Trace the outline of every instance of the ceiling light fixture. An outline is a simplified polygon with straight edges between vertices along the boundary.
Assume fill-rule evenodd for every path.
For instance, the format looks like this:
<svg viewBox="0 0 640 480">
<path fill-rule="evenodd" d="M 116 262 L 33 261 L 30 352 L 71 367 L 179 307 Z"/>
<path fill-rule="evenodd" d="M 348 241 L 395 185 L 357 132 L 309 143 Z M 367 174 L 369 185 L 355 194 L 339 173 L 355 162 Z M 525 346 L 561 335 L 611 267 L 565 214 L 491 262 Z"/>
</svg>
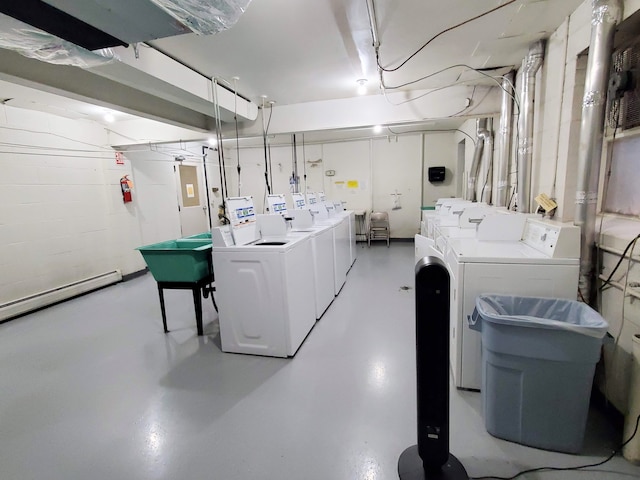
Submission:
<svg viewBox="0 0 640 480">
<path fill-rule="evenodd" d="M 376 134 L 378 134 L 382 132 L 382 126 L 380 125 L 377 125 L 373 126 L 373 132 Z"/>
<path fill-rule="evenodd" d="M 213 137 L 212 137 L 208 139 L 208 142 L 210 146 L 215 147 L 217 144 L 217 139 Z"/>
<path fill-rule="evenodd" d="M 367 89 L 366 85 L 367 83 L 367 79 L 359 79 L 356 81 L 357 85 L 358 85 L 357 90 L 358 95 L 364 95 L 367 93 Z"/>
<path fill-rule="evenodd" d="M 112 123 L 116 120 L 115 119 L 114 115 L 110 113 L 106 113 L 103 118 L 104 118 L 105 121 L 109 123 Z"/>
</svg>

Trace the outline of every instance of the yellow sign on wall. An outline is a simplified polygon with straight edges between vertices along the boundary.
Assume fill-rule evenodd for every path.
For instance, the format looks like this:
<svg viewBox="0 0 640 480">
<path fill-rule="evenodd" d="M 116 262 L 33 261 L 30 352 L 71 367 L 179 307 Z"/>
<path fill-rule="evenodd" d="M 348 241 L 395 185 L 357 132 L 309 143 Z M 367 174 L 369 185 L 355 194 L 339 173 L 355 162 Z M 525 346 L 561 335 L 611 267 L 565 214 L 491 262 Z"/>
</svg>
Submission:
<svg viewBox="0 0 640 480">
<path fill-rule="evenodd" d="M 355 189 L 359 188 L 359 182 L 356 180 L 348 180 L 347 183 L 347 188 L 351 189 Z"/>
</svg>

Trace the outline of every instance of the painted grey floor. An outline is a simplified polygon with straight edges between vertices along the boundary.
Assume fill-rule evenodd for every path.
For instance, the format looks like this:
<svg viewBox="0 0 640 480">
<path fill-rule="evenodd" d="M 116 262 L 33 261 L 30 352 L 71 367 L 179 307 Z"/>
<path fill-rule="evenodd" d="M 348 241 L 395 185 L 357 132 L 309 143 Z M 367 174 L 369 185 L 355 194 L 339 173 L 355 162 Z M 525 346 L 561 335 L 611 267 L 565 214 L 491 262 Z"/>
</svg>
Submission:
<svg viewBox="0 0 640 480">
<path fill-rule="evenodd" d="M 292 359 L 277 359 L 221 353 L 216 316 L 210 302 L 205 304 L 205 337 L 196 337 L 190 292 L 168 291 L 166 297 L 171 334 L 163 334 L 155 283 L 150 275 L 95 292 L 0 326 L 0 479 L 206 479 L 395 479 L 399 454 L 415 441 L 414 293 L 400 288 L 413 285 L 413 245 L 403 242 L 387 248 L 381 244 L 358 249 L 359 257 L 342 291 Z M 470 475 L 511 475 L 524 468 L 549 465 L 566 466 L 593 462 L 609 454 L 618 441 L 620 433 L 595 411 L 591 413 L 584 453 L 580 457 L 537 450 L 493 438 L 484 430 L 478 393 L 453 391 L 451 395 L 452 429 L 451 450 L 464 463 Z M 527 475 L 527 479 L 626 479 L 640 476 L 640 470 L 619 457 L 594 472 L 558 472 Z"/>
</svg>

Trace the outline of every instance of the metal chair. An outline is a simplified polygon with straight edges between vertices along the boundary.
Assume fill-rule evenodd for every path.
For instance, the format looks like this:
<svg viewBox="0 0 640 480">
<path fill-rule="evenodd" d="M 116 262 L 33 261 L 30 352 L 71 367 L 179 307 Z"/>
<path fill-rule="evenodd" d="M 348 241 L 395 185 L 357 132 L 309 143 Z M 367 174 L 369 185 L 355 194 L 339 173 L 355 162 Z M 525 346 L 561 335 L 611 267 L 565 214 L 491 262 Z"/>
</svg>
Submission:
<svg viewBox="0 0 640 480">
<path fill-rule="evenodd" d="M 386 240 L 388 247 L 390 242 L 390 234 L 389 217 L 387 212 L 372 212 L 369 221 L 369 226 L 368 245 L 370 246 L 372 240 Z"/>
</svg>

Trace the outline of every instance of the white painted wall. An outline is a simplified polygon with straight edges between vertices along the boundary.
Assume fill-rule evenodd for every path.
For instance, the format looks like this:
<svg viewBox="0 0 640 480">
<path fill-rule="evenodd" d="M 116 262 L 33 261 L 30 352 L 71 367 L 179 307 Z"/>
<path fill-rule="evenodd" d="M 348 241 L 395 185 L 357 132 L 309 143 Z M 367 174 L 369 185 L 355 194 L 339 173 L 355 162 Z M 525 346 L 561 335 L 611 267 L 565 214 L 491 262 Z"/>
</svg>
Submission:
<svg viewBox="0 0 640 480">
<path fill-rule="evenodd" d="M 255 205 L 258 212 L 263 213 L 267 191 L 265 176 L 265 153 L 263 147 L 255 148 L 241 148 L 239 152 L 241 167 L 241 194 L 253 196 Z M 303 145 L 298 142 L 297 151 L 299 186 L 299 191 L 303 192 L 305 188 L 304 174 L 306 161 L 307 191 L 323 191 L 323 163 L 315 160 L 322 160 L 322 145 Z M 272 170 L 269 176 L 272 193 L 280 193 L 289 194 L 292 190 L 289 180 L 292 174 L 293 164 L 293 147 L 290 145 L 270 147 L 270 162 Z M 238 154 L 236 149 L 230 148 L 228 156 L 233 163 L 234 173 Z M 237 183 L 227 185 L 235 197 L 237 193 Z M 288 196 L 289 207 L 291 200 Z M 214 172 L 214 176 L 219 174 Z"/>
<path fill-rule="evenodd" d="M 333 170 L 337 173 L 332 177 L 326 177 L 325 184 L 325 193 L 329 199 L 346 202 L 346 209 L 363 210 L 371 211 L 373 190 L 372 179 L 372 149 L 371 140 L 361 140 L 357 141 L 323 144 L 323 161 L 325 170 Z M 349 181 L 358 183 L 357 188 L 349 188 Z"/>
<path fill-rule="evenodd" d="M 304 190 L 302 158 L 307 159 L 307 191 L 324 190 L 328 198 L 345 202 L 348 209 L 372 211 L 381 210 L 390 212 L 391 232 L 393 238 L 410 238 L 419 230 L 420 208 L 422 204 L 423 140 L 429 153 L 426 164 L 434 166 L 443 165 L 447 167 L 448 180 L 442 185 L 425 184 L 429 194 L 435 198 L 454 195 L 456 170 L 454 136 L 452 132 L 425 135 L 407 135 L 309 145 L 302 146 L 298 142 L 298 172 L 301 179 L 300 191 Z M 264 148 L 241 148 L 240 155 L 242 165 L 242 193 L 248 195 L 253 195 L 258 211 L 262 211 L 265 188 L 264 183 Z M 290 193 L 288 180 L 291 174 L 292 146 L 271 147 L 274 193 Z M 393 210 L 396 189 L 399 194 L 401 209 Z M 329 170 L 335 170 L 335 176 L 328 177 L 323 173 Z"/>
<path fill-rule="evenodd" d="M 116 165 L 113 151 L 108 146 L 108 138 L 104 128 L 95 123 L 68 119 L 44 113 L 2 106 L 0 112 L 0 141 L 4 143 L 0 157 L 0 279 L 0 303 L 11 301 L 117 269 L 126 274 L 142 269 L 145 265 L 135 248 L 141 244 L 139 221 L 136 210 L 137 190 L 133 191 L 134 203 L 123 204 L 119 181 L 120 177 L 131 172 L 131 164 Z"/>
<path fill-rule="evenodd" d="M 424 159 L 423 180 L 423 189 L 422 202 L 423 206 L 433 206 L 438 198 L 451 197 L 456 197 L 456 180 L 458 175 L 463 173 L 457 171 L 457 145 L 456 138 L 451 131 L 447 133 L 425 133 L 423 136 L 423 155 Z M 441 183 L 430 183 L 428 180 L 428 167 L 445 166 L 445 181 Z"/>
<path fill-rule="evenodd" d="M 396 140 L 377 139 L 372 141 L 373 211 L 388 211 L 391 233 L 391 237 L 410 238 L 419 232 L 422 180 L 422 136 L 418 135 L 398 137 Z M 401 208 L 394 210 L 396 192 L 398 196 L 398 203 Z M 433 154 L 438 157 L 441 152 L 435 151 L 435 144 Z"/>
</svg>

